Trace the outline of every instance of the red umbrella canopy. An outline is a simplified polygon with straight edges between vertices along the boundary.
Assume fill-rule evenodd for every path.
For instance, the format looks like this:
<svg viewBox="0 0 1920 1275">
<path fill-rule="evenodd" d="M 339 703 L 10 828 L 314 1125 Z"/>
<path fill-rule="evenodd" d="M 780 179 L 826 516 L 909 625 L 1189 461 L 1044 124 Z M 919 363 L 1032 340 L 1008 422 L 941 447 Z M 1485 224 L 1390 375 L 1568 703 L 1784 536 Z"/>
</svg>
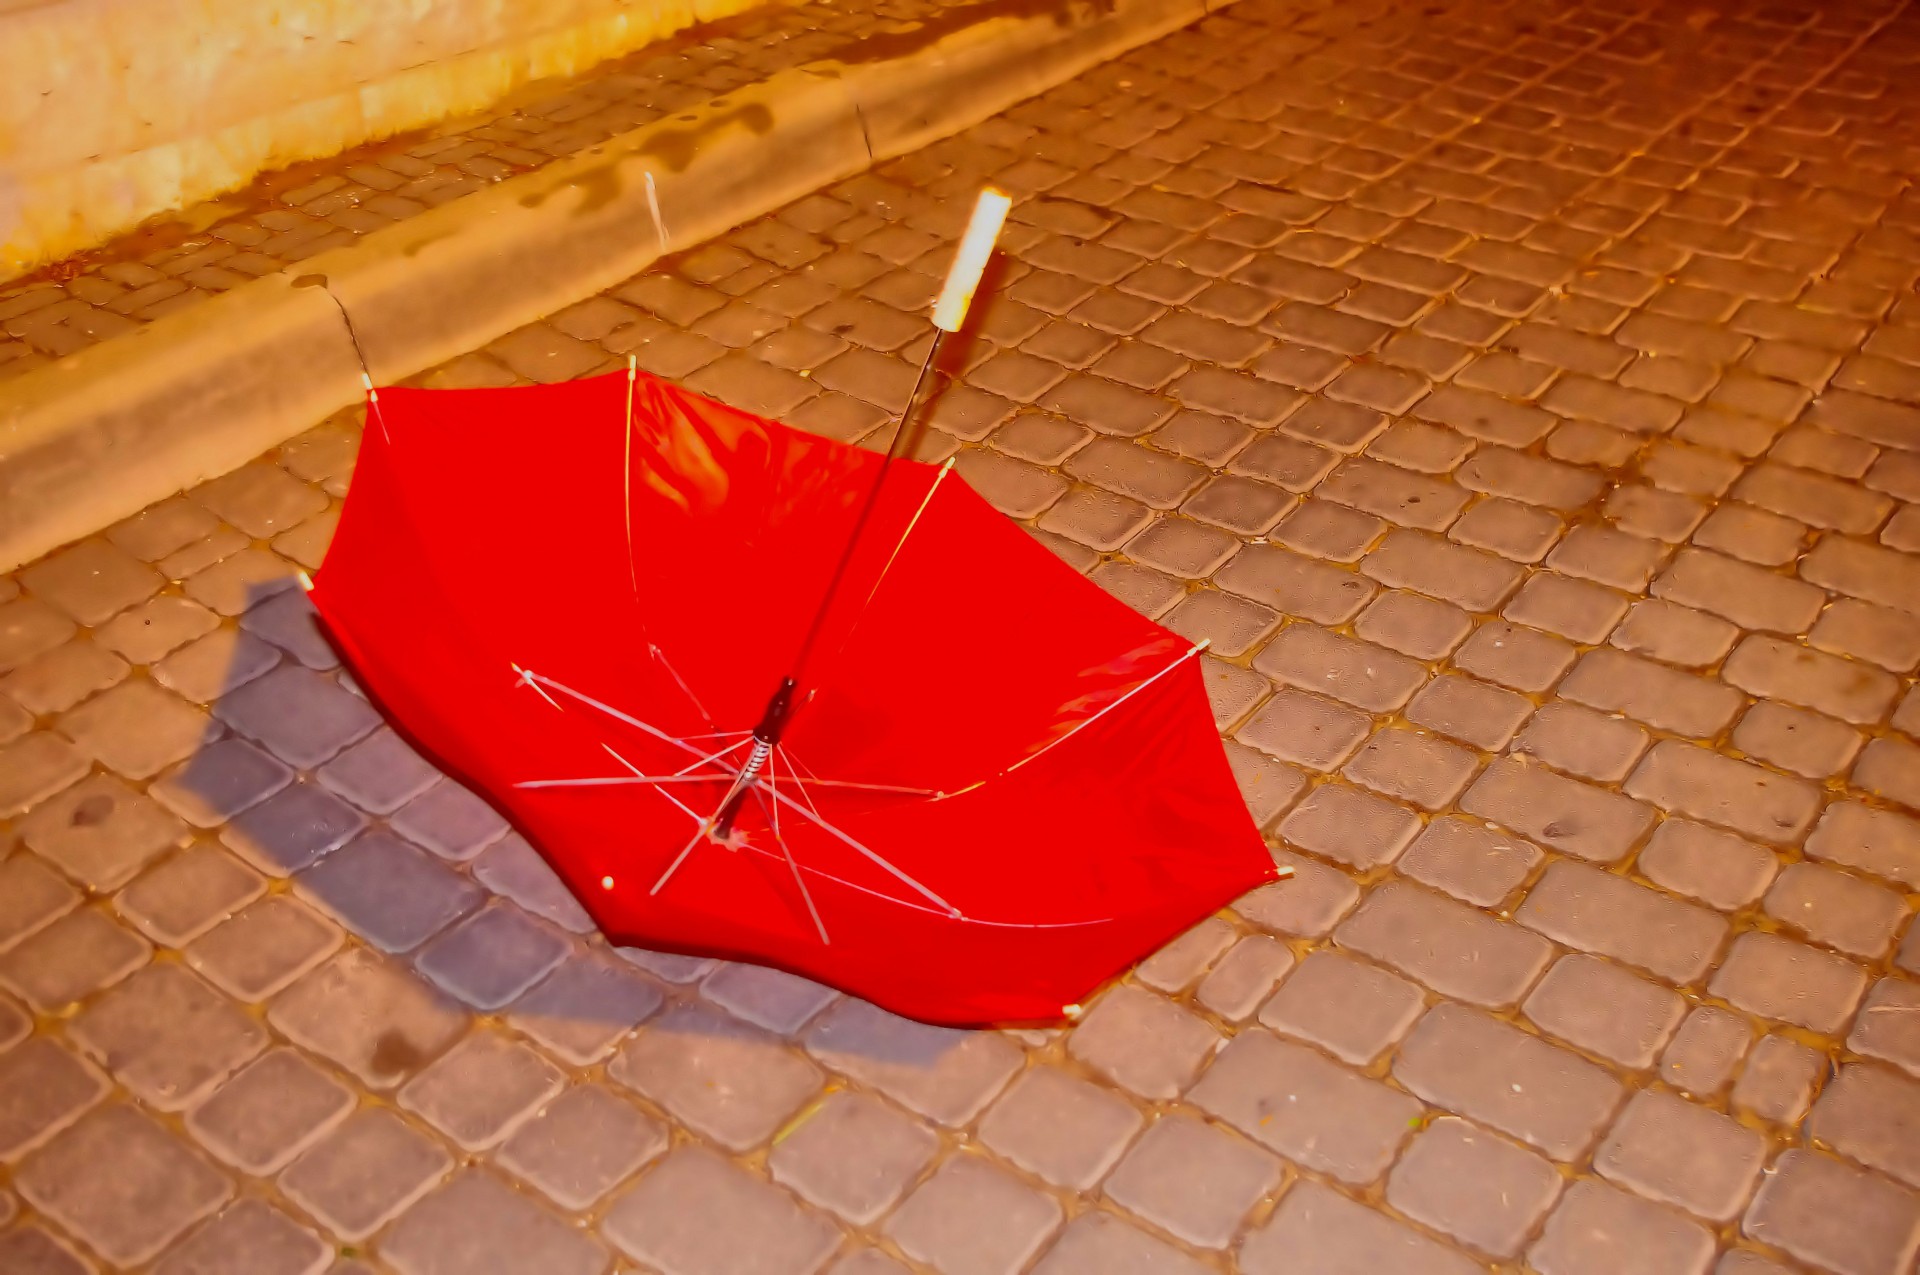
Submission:
<svg viewBox="0 0 1920 1275">
<path fill-rule="evenodd" d="M 785 734 L 764 757 L 724 838 L 713 820 L 756 748 L 751 729 L 793 665 L 882 462 L 879 456 L 729 408 L 641 374 L 516 389 L 380 392 L 342 520 L 311 597 L 360 680 L 423 748 L 490 798 L 523 830 L 614 942 L 757 961 L 805 974 L 921 1020 L 965 1024 L 1055 1019 L 1102 982 L 1230 900 L 1279 875 L 1237 789 L 1209 712 L 1196 647 L 1107 596 L 988 505 L 948 466 L 893 463 L 812 645 Z"/>
</svg>

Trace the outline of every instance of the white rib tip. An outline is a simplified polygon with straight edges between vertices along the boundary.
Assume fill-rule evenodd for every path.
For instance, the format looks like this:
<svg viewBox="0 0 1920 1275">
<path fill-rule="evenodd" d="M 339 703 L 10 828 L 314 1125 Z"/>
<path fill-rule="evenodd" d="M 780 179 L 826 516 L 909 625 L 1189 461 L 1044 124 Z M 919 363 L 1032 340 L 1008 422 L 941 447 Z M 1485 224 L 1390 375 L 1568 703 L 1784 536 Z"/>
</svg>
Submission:
<svg viewBox="0 0 1920 1275">
<path fill-rule="evenodd" d="M 614 878 L 611 876 L 603 876 L 600 883 L 603 890 L 612 890 L 614 887 Z"/>
<path fill-rule="evenodd" d="M 369 372 L 363 371 L 360 378 L 365 389 L 369 395 L 374 394 L 375 388 Z"/>
<path fill-rule="evenodd" d="M 1077 1003 L 1062 1006 L 1062 1014 L 1068 1021 L 1077 1022 L 1085 1015 L 1085 1007 Z"/>
<path fill-rule="evenodd" d="M 1211 640 L 1209 637 L 1201 640 L 1191 648 L 1188 654 L 1191 655 L 1202 652 L 1210 648 Z"/>
<path fill-rule="evenodd" d="M 637 379 L 637 355 L 630 354 L 628 360 L 628 370 L 630 382 Z"/>
<path fill-rule="evenodd" d="M 941 467 L 942 474 L 950 470 L 956 465 L 957 457 L 950 457 L 945 461 Z"/>
<path fill-rule="evenodd" d="M 306 571 L 300 571 L 296 573 L 298 581 L 303 591 L 310 593 L 315 585 L 312 578 Z"/>
</svg>

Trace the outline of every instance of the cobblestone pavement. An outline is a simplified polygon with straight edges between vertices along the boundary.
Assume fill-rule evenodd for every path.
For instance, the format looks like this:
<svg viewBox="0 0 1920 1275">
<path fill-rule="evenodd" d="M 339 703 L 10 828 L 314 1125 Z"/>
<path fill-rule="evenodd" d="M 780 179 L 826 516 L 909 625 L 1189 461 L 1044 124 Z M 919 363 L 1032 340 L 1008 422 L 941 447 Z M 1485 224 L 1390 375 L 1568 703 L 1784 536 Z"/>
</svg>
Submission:
<svg viewBox="0 0 1920 1275">
<path fill-rule="evenodd" d="M 324 252 L 505 179 L 581 152 L 686 107 L 817 58 L 858 56 L 862 42 L 904 30 L 926 30 L 924 21 L 965 6 L 946 0 L 771 0 L 731 19 L 700 25 L 572 78 L 531 83 L 486 112 L 265 174 L 240 191 L 181 210 L 84 254 L 0 284 L 0 382 Z"/>
<path fill-rule="evenodd" d="M 343 679 L 290 576 L 319 562 L 353 461 L 352 414 L 0 583 L 0 1084 L 0 1270 L 238 1272 L 1082 1275 L 1435 1275 L 1525 1268 L 1546 1275 L 1904 1275 L 1920 1242 L 1920 536 L 1920 161 L 1920 26 L 1898 6 L 1719 8 L 1562 1 L 1329 6 L 1252 0 L 946 142 L 822 193 L 422 378 L 443 385 L 561 379 L 639 359 L 716 396 L 846 438 L 865 436 L 904 395 L 946 251 L 982 180 L 1019 192 L 1006 265 L 932 436 L 977 488 L 1092 578 L 1186 634 L 1211 636 L 1214 701 L 1251 803 L 1296 874 L 1208 920 L 1105 992 L 1071 1031 L 960 1033 L 923 1028 L 781 974 L 605 947 L 527 846 L 481 803 L 413 758 Z"/>
</svg>

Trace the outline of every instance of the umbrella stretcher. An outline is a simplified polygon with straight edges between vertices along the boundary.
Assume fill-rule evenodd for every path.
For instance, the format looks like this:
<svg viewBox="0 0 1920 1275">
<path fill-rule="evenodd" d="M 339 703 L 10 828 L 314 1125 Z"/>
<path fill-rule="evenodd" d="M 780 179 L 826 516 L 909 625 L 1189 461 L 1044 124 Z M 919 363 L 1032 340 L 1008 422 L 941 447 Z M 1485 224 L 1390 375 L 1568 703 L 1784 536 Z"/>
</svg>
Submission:
<svg viewBox="0 0 1920 1275">
<path fill-rule="evenodd" d="M 1073 571 L 977 495 L 953 469 L 906 459 L 912 401 L 885 457 L 708 401 L 630 367 L 626 373 L 524 389 L 370 391 L 369 427 L 337 534 L 311 597 L 361 683 L 427 752 L 490 798 L 524 831 L 614 942 L 770 963 L 848 990 L 912 1018 L 960 1024 L 1057 1019 L 1102 982 L 1242 893 L 1282 875 L 1249 817 L 1213 726 L 1196 646 L 1137 614 Z M 1007 204 L 988 192 L 934 314 L 941 338 L 959 327 Z"/>
</svg>

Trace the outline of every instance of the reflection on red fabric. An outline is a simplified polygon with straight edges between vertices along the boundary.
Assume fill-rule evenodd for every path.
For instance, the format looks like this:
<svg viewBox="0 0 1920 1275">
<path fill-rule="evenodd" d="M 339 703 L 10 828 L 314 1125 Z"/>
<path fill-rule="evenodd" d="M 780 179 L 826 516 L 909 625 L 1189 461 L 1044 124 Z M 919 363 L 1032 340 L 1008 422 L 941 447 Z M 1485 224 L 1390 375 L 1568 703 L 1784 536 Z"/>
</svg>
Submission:
<svg viewBox="0 0 1920 1275">
<path fill-rule="evenodd" d="M 895 464 L 804 678 L 791 727 L 726 845 L 698 836 L 748 754 L 747 733 L 789 667 L 881 459 L 640 377 L 627 429 L 628 377 L 617 375 L 543 387 L 452 391 L 384 390 L 369 424 L 341 524 L 311 596 L 358 678 L 424 750 L 498 804 L 539 848 L 613 942 L 764 962 L 824 981 L 912 1017 L 952 1024 L 1047 1020 L 1177 933 L 1277 873 L 1230 774 L 1190 644 L 1135 613 L 1065 566 L 948 471 L 913 462 Z"/>
</svg>

